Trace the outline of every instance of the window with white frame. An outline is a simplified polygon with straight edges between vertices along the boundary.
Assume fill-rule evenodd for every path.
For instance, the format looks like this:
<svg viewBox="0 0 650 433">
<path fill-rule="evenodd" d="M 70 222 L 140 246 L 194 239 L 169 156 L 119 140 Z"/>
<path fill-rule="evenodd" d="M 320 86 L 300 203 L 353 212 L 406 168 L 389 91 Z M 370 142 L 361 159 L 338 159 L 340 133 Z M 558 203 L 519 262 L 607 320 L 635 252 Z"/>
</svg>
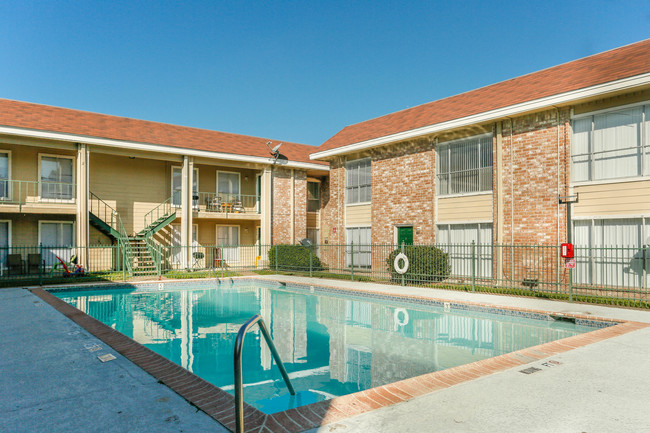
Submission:
<svg viewBox="0 0 650 433">
<path fill-rule="evenodd" d="M 469 223 L 465 224 L 439 224 L 437 227 L 437 240 L 436 244 L 445 252 L 449 254 L 449 262 L 451 266 L 451 275 L 458 276 L 469 276 L 472 272 L 472 242 L 475 242 L 474 256 L 476 260 L 476 276 L 485 277 L 491 277 L 492 273 L 492 223 Z"/>
<path fill-rule="evenodd" d="M 73 222 L 63 221 L 39 221 L 39 242 L 44 248 L 43 253 L 46 266 L 51 266 L 60 262 L 57 257 L 65 262 L 69 262 L 74 252 L 74 226 Z"/>
<path fill-rule="evenodd" d="M 492 133 L 437 145 L 437 189 L 440 196 L 490 191 L 492 190 Z"/>
<path fill-rule="evenodd" d="M 8 200 L 10 197 L 10 155 L 8 151 L 0 151 L 0 200 Z"/>
<path fill-rule="evenodd" d="M 221 257 L 216 257 L 229 262 L 239 262 L 240 260 L 239 233 L 239 226 L 229 225 L 217 225 L 217 245 L 221 252 Z"/>
<path fill-rule="evenodd" d="M 578 182 L 644 176 L 650 176 L 650 105 L 646 104 L 603 112 L 574 118 L 572 122 L 572 164 L 571 169 L 573 181 Z"/>
<path fill-rule="evenodd" d="M 219 171 L 217 174 L 217 192 L 223 202 L 236 202 L 241 200 L 240 194 L 241 188 L 241 177 L 240 173 Z"/>
<path fill-rule="evenodd" d="M 348 227 L 346 230 L 346 265 L 349 267 L 353 265 L 356 267 L 371 267 L 371 227 Z"/>
<path fill-rule="evenodd" d="M 73 158 L 61 156 L 48 156 L 42 155 L 40 161 L 40 188 L 41 198 L 46 199 L 60 199 L 69 200 L 74 198 L 74 179 Z"/>
<path fill-rule="evenodd" d="M 645 248 L 650 244 L 650 218 L 622 218 L 575 220 L 573 224 L 574 228 L 574 242 L 576 246 L 576 267 L 574 271 L 574 277 L 576 282 L 588 284 L 643 287 L 644 277 L 648 288 L 650 281 L 647 277 L 647 271 L 650 267 L 650 255 Z"/>
<path fill-rule="evenodd" d="M 346 204 L 367 203 L 371 201 L 371 160 L 368 158 L 346 162 Z"/>
<path fill-rule="evenodd" d="M 320 182 L 316 182 L 308 181 L 307 184 L 307 212 L 318 212 L 320 209 Z"/>
</svg>

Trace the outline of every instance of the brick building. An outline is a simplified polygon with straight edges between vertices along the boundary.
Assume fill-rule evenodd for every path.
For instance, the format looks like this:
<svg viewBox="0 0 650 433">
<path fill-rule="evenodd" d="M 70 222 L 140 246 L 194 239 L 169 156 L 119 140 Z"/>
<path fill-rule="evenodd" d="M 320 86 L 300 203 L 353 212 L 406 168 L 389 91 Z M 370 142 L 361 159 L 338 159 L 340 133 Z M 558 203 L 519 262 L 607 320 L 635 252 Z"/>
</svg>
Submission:
<svg viewBox="0 0 650 433">
<path fill-rule="evenodd" d="M 650 52 L 650 39 L 447 98 L 346 127 L 319 147 L 310 158 L 330 162 L 329 200 L 323 202 L 322 243 L 388 244 L 410 242 L 557 245 L 567 239 L 566 205 L 560 203 L 559 197 L 577 196 L 571 223 L 576 244 L 598 246 L 613 244 L 637 246 L 649 243 L 650 235 Z"/>
</svg>

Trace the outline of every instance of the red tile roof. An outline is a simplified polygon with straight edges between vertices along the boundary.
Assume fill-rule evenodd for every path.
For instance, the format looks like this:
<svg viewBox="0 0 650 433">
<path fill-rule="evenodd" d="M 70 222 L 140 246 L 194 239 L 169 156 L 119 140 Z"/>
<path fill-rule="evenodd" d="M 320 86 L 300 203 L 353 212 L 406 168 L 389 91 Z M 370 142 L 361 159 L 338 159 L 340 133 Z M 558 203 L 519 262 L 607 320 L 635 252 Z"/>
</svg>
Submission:
<svg viewBox="0 0 650 433">
<path fill-rule="evenodd" d="M 50 132 L 66 133 L 84 136 L 175 147 L 180 148 L 268 158 L 270 155 L 266 143 L 269 139 L 181 126 L 107 115 L 4 99 L 0 99 L 0 125 Z M 316 150 L 315 146 L 285 142 L 279 152 L 291 161 L 317 163 L 321 162 L 310 160 L 308 155 Z M 279 143 L 278 139 L 273 141 L 274 145 Z"/>
<path fill-rule="evenodd" d="M 550 68 L 464 93 L 397 112 L 346 127 L 321 145 L 316 151 L 319 152 L 436 124 L 567 92 L 650 72 L 650 38 L 643 41 Z"/>
</svg>

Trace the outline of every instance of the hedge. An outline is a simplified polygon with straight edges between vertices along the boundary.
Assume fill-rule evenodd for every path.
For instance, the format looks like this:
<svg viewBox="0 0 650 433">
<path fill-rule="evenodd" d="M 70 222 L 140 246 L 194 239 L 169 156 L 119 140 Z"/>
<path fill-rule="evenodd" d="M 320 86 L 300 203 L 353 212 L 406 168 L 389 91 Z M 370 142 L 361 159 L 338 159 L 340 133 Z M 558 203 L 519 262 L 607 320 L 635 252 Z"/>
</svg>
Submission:
<svg viewBox="0 0 650 433">
<path fill-rule="evenodd" d="M 310 267 L 310 248 L 302 245 L 278 244 L 270 248 L 269 253 L 269 264 L 271 271 L 276 269 L 286 271 L 309 271 Z M 320 259 L 313 253 L 311 254 L 312 266 L 312 270 L 317 271 L 324 270 Z"/>
<path fill-rule="evenodd" d="M 445 280 L 449 275 L 451 271 L 448 254 L 438 248 L 431 246 L 422 246 L 410 245 L 404 247 L 404 254 L 408 257 L 409 263 L 408 269 L 404 274 L 404 282 L 409 283 L 438 282 Z M 403 277 L 395 271 L 394 266 L 395 257 L 401 252 L 401 247 L 392 251 L 386 261 L 393 282 L 400 282 Z"/>
</svg>

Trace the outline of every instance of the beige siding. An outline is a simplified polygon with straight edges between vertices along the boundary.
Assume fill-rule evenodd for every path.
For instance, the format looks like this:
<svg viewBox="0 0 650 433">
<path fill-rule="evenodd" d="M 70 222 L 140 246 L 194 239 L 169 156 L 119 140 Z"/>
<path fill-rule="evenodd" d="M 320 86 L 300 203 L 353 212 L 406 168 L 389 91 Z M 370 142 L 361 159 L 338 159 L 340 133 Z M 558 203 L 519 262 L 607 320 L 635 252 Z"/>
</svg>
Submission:
<svg viewBox="0 0 650 433">
<path fill-rule="evenodd" d="M 37 246 L 39 242 L 38 235 L 39 225 L 39 221 L 75 221 L 74 216 L 66 215 L 44 215 L 26 214 L 22 215 L 8 214 L 4 214 L 0 213 L 0 220 L 11 220 L 11 241 L 13 246 Z"/>
<path fill-rule="evenodd" d="M 90 190 L 109 205 L 118 211 L 128 234 L 132 234 L 144 228 L 144 215 L 170 197 L 171 181 L 171 163 L 160 161 L 142 159 L 91 153 L 90 166 Z"/>
<path fill-rule="evenodd" d="M 369 203 L 368 205 L 350 206 L 346 206 L 346 226 L 352 227 L 355 226 L 371 226 L 371 206 Z"/>
<path fill-rule="evenodd" d="M 320 224 L 320 216 L 318 212 L 308 212 L 307 215 L 307 228 L 319 228 Z"/>
<path fill-rule="evenodd" d="M 493 211 L 492 207 L 493 199 L 493 194 L 486 194 L 484 195 L 477 195 L 457 197 L 441 198 L 438 199 L 438 222 L 467 221 L 491 221 L 493 217 Z"/>
<path fill-rule="evenodd" d="M 608 98 L 577 105 L 573 108 L 576 115 L 593 111 L 614 108 L 618 106 L 640 102 L 644 102 L 650 100 L 650 90 L 646 90 L 619 95 Z"/>
<path fill-rule="evenodd" d="M 578 217 L 585 216 L 629 215 L 650 214 L 650 180 L 646 181 L 627 182 L 582 186 L 576 186 L 573 192 L 578 193 L 579 199 L 578 203 L 573 205 L 574 216 Z"/>
</svg>

